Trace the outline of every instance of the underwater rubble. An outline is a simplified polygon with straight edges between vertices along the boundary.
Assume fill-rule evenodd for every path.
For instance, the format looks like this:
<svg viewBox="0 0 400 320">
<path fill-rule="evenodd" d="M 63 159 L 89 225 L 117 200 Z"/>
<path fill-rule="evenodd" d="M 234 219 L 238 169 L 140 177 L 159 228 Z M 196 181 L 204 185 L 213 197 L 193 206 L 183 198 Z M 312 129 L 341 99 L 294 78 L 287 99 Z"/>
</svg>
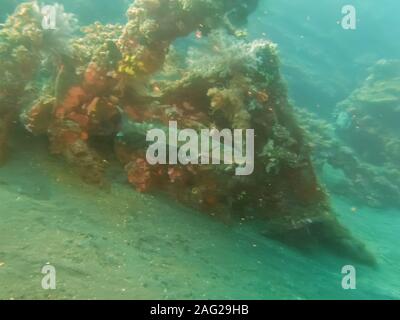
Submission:
<svg viewBox="0 0 400 320">
<path fill-rule="evenodd" d="M 104 174 L 111 156 L 107 156 L 99 145 L 107 144 L 125 168 L 128 181 L 140 192 L 163 192 L 182 203 L 222 219 L 244 222 L 257 222 L 261 231 L 270 237 L 298 247 L 323 245 L 338 253 L 368 264 L 376 264 L 375 258 L 360 240 L 353 237 L 349 230 L 338 221 L 330 206 L 327 194 L 317 179 L 305 133 L 296 118 L 281 77 L 276 46 L 266 40 L 246 41 L 244 28 L 247 16 L 256 8 L 257 0 L 240 1 L 178 0 L 136 0 L 127 11 L 128 21 L 126 25 L 96 23 L 83 28 L 80 35 L 75 32 L 76 20 L 58 5 L 57 13 L 62 29 L 45 31 L 41 26 L 42 18 L 39 7 L 35 2 L 21 4 L 0 31 L 0 160 L 6 162 L 12 131 L 21 125 L 34 136 L 47 136 L 51 153 L 60 156 L 78 172 L 86 182 L 101 185 L 106 183 Z M 247 176 L 234 176 L 232 166 L 198 165 L 150 165 L 146 159 L 146 131 L 150 128 L 167 126 L 170 121 L 176 121 L 180 127 L 198 130 L 205 128 L 255 129 L 255 161 L 254 174 Z M 193 34 L 205 45 L 194 49 L 187 61 L 174 64 L 171 46 L 176 39 Z"/>
</svg>

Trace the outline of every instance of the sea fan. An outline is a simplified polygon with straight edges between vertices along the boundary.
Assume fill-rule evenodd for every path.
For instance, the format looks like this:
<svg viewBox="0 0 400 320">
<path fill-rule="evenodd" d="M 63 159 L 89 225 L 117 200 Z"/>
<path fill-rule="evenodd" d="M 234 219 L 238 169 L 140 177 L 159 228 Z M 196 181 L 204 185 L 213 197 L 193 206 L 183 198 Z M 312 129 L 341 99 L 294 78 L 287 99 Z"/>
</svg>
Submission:
<svg viewBox="0 0 400 320">
<path fill-rule="evenodd" d="M 266 40 L 257 40 L 253 42 L 247 42 L 230 35 L 225 30 L 218 30 L 211 33 L 207 39 L 198 46 L 190 48 L 188 52 L 187 61 L 188 68 L 192 70 L 201 70 L 204 74 L 208 69 L 211 73 L 213 69 L 220 69 L 223 64 L 225 71 L 228 74 L 237 68 L 244 68 L 258 70 L 261 64 L 265 69 L 265 61 L 275 57 L 274 53 L 276 45 Z"/>
</svg>

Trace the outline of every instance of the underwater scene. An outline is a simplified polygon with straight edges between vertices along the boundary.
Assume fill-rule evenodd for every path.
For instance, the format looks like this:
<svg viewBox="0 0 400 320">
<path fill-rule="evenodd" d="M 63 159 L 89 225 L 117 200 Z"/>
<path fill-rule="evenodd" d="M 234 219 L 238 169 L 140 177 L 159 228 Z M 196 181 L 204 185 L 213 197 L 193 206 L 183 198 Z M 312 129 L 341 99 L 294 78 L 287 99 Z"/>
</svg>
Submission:
<svg viewBox="0 0 400 320">
<path fill-rule="evenodd" d="M 400 1 L 394 0 L 65 0 L 52 1 L 0 0 L 0 300 L 42 299 L 223 300 L 315 299 L 366 300 L 400 300 Z"/>
</svg>

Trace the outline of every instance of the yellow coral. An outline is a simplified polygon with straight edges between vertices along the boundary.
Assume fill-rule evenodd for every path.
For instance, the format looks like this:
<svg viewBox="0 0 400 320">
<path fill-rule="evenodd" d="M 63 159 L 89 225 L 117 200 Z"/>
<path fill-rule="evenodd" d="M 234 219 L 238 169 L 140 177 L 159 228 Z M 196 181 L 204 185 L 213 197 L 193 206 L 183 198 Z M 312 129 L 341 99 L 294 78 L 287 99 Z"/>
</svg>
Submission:
<svg viewBox="0 0 400 320">
<path fill-rule="evenodd" d="M 135 75 L 135 72 L 132 67 L 125 67 L 124 72 L 127 74 L 132 76 Z"/>
<path fill-rule="evenodd" d="M 125 55 L 119 64 L 118 68 L 118 72 L 122 74 L 125 74 L 130 76 L 134 76 L 136 73 L 136 62 L 135 64 L 136 56 L 134 55 Z"/>
</svg>

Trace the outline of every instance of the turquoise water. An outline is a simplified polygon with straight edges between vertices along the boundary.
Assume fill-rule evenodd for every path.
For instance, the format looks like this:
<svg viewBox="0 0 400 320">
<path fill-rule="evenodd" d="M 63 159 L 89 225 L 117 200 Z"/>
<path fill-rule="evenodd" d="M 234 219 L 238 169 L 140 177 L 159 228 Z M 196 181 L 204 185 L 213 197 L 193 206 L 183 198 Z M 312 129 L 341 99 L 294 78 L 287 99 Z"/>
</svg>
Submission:
<svg viewBox="0 0 400 320">
<path fill-rule="evenodd" d="M 309 112 L 319 121 L 331 140 L 350 151 L 351 158 L 359 161 L 356 165 L 339 161 L 328 151 L 332 144 L 315 148 L 313 158 L 321 184 L 326 188 L 339 221 L 367 245 L 377 258 L 377 266 L 366 266 L 324 250 L 310 251 L 298 250 L 261 235 L 251 223 L 223 223 L 160 195 L 139 193 L 128 185 L 122 168 L 113 162 L 107 173 L 111 185 L 105 188 L 84 184 L 68 166 L 54 157 L 49 157 L 46 139 L 35 139 L 25 133 L 19 133 L 12 138 L 12 156 L 0 170 L 0 299 L 396 299 L 400 298 L 400 253 L 398 246 L 400 227 L 400 203 L 395 199 L 399 188 L 400 138 L 397 123 L 390 125 L 386 117 L 369 106 L 381 104 L 394 119 L 400 119 L 400 85 L 396 62 L 400 57 L 400 25 L 398 15 L 400 4 L 396 0 L 372 1 L 352 1 L 357 11 L 357 30 L 343 30 L 338 23 L 343 16 L 341 10 L 346 1 L 281 0 L 277 1 L 261 0 L 257 9 L 249 18 L 247 29 L 249 39 L 268 38 L 277 44 L 283 73 L 292 103 L 300 110 Z M 105 1 L 69 0 L 64 2 L 66 11 L 74 12 L 82 25 L 99 20 L 105 23 L 125 23 L 124 13 L 131 1 Z M 343 130 L 337 114 L 352 107 L 362 108 L 361 101 L 367 106 L 357 114 L 373 118 L 372 124 L 376 130 L 361 139 L 357 130 Z M 358 101 L 353 93 L 368 86 L 365 81 L 371 74 L 378 77 L 371 69 L 379 61 L 389 61 L 394 74 L 383 74 L 373 99 L 365 93 Z M 43 290 L 41 268 L 48 263 L 57 268 L 57 290 Z M 343 290 L 341 267 L 352 264 L 357 270 L 357 287 L 353 290 Z M 367 153 L 372 137 L 380 138 L 386 147 L 378 160 L 372 159 Z M 18 1 L 2 0 L 1 20 L 13 11 Z M 188 39 L 180 39 L 178 46 L 189 46 L 197 40 L 192 34 Z M 362 177 L 354 177 L 349 173 L 353 170 Z M 344 100 L 347 109 L 340 109 Z M 362 176 L 370 171 L 371 177 Z"/>
</svg>

